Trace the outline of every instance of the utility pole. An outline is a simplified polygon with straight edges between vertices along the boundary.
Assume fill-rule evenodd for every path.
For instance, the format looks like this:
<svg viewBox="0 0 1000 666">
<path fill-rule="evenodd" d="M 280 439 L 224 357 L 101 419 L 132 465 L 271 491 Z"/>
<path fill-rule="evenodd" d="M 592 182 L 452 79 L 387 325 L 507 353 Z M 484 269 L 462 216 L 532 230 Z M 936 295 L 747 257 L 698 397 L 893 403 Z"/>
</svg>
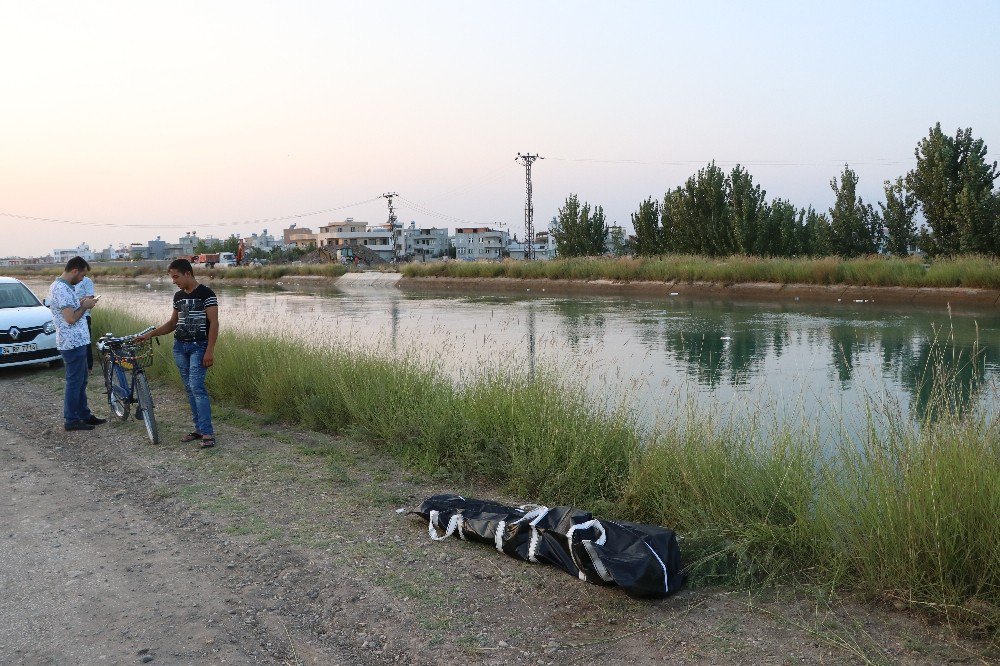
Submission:
<svg viewBox="0 0 1000 666">
<path fill-rule="evenodd" d="M 387 199 L 388 204 L 390 236 L 393 243 L 393 255 L 394 261 L 399 259 L 399 244 L 397 241 L 397 219 L 393 204 L 393 198 L 400 196 L 396 192 L 387 192 L 380 196 Z M 401 232 L 399 241 L 401 241 Z"/>
<path fill-rule="evenodd" d="M 536 154 L 535 155 L 518 153 L 515 160 L 523 164 L 526 170 L 526 195 L 525 218 L 525 259 L 528 260 L 534 259 L 533 239 L 534 239 L 531 167 L 531 165 L 538 159 L 545 159 Z"/>
</svg>

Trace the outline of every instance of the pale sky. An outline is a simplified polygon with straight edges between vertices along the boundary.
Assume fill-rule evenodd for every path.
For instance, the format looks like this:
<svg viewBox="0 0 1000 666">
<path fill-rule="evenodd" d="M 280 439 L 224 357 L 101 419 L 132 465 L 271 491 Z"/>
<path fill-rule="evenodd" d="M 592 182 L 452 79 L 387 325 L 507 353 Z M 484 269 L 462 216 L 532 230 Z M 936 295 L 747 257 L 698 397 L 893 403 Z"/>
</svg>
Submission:
<svg viewBox="0 0 1000 666">
<path fill-rule="evenodd" d="M 533 168 L 536 228 L 544 228 L 568 194 L 605 207 L 608 219 L 630 227 L 629 216 L 648 195 L 659 198 L 713 158 L 727 169 L 742 161 L 769 195 L 825 210 L 833 203 L 829 183 L 847 161 L 859 174 L 862 197 L 881 200 L 883 182 L 911 169 L 915 145 L 938 120 L 947 134 L 968 126 L 990 146 L 990 160 L 1000 157 L 1000 89 L 997 66 L 1000 2 L 613 2 L 209 2 L 7 2 L 0 6 L 0 213 L 70 221 L 45 222 L 0 215 L 0 256 L 42 254 L 87 241 L 94 249 L 157 237 L 172 241 L 188 230 L 217 237 L 280 229 L 293 222 L 312 228 L 348 217 L 379 224 L 388 216 L 382 192 L 399 192 L 399 219 L 422 226 L 505 223 L 512 234 L 523 235 L 524 170 L 514 159 L 519 150 L 544 156 Z M 282 221 L 272 219 L 315 211 L 329 212 Z"/>
</svg>

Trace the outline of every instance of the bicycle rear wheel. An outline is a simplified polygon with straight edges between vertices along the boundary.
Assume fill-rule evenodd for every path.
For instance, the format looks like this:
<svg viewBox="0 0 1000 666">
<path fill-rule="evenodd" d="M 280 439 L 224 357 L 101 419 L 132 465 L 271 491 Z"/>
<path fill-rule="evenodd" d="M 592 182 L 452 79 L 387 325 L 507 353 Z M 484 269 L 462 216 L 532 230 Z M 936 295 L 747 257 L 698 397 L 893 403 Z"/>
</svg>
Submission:
<svg viewBox="0 0 1000 666">
<path fill-rule="evenodd" d="M 121 421 L 128 418 L 130 408 L 128 379 L 124 370 L 113 362 L 107 360 L 104 364 L 104 375 L 106 391 L 111 414 Z"/>
<path fill-rule="evenodd" d="M 143 372 L 138 372 L 136 378 L 136 391 L 139 407 L 149 437 L 152 444 L 158 444 L 158 434 L 154 411 L 153 403 L 147 379 Z"/>
</svg>

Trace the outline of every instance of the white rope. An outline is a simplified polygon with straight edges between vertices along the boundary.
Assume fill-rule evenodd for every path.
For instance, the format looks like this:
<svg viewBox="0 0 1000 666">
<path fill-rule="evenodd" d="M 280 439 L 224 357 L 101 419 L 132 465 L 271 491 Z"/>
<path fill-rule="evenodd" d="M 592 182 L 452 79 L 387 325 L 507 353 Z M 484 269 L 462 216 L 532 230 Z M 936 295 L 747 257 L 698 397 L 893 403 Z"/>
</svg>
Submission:
<svg viewBox="0 0 1000 666">
<path fill-rule="evenodd" d="M 431 510 L 429 516 L 428 532 L 431 539 L 437 541 L 443 540 L 451 536 L 457 529 L 464 540 L 461 530 L 461 526 L 463 522 L 463 516 L 457 513 L 452 516 L 449 521 L 446 530 L 443 535 L 438 533 L 438 528 L 440 528 L 440 512 L 436 510 Z"/>
<path fill-rule="evenodd" d="M 530 538 L 528 554 L 529 561 L 533 563 L 538 563 L 536 556 L 538 547 L 540 540 L 540 533 L 536 527 L 538 523 L 546 516 L 550 509 L 541 505 L 523 505 L 520 509 L 525 510 L 529 507 L 533 507 L 526 515 L 518 519 L 514 524 L 524 521 L 529 521 L 530 531 Z"/>
<path fill-rule="evenodd" d="M 599 576 L 606 582 L 614 582 L 613 578 L 603 563 L 592 541 L 582 541 L 582 544 L 587 552 Z"/>
<path fill-rule="evenodd" d="M 581 580 L 588 581 L 587 577 L 577 557 L 576 552 L 573 546 L 573 535 L 576 530 L 588 529 L 592 527 L 600 532 L 600 536 L 593 543 L 603 546 L 606 541 L 606 530 L 597 518 L 592 520 L 572 526 L 567 532 L 566 536 L 571 556 L 575 564 L 578 568 L 578 575 Z M 595 568 L 599 571 L 603 568 L 603 562 L 599 566 L 595 564 Z M 581 540 L 584 544 L 589 543 L 589 540 Z"/>
<path fill-rule="evenodd" d="M 654 556 L 660 565 L 663 570 L 665 592 L 669 594 L 670 591 L 668 574 L 667 569 L 664 564 L 662 560 L 656 552 L 648 543 L 644 542 L 647 547 L 651 552 Z"/>
</svg>

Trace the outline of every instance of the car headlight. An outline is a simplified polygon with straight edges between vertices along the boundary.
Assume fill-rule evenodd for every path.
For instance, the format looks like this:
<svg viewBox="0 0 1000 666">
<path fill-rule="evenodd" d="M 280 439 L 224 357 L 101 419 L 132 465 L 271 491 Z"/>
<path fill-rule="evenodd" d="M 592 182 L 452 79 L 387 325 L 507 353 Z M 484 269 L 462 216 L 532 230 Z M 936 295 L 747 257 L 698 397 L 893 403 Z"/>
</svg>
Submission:
<svg viewBox="0 0 1000 666">
<path fill-rule="evenodd" d="M 43 332 L 46 334 L 51 334 L 55 333 L 56 328 L 54 322 L 48 320 L 43 327 Z"/>
</svg>

